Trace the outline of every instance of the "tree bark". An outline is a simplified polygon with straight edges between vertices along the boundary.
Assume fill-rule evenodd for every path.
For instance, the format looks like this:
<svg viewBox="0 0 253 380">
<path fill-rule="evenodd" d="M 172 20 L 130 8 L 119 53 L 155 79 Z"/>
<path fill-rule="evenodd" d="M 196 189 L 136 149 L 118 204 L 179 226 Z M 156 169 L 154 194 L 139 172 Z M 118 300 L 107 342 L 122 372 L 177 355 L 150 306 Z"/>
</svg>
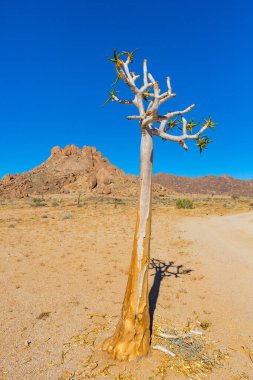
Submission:
<svg viewBox="0 0 253 380">
<path fill-rule="evenodd" d="M 102 348 L 111 354 L 115 359 L 122 360 L 132 360 L 139 356 L 144 356 L 149 352 L 150 346 L 150 322 L 149 309 L 148 286 L 148 269 L 150 257 L 151 208 L 153 149 L 153 140 L 152 133 L 147 129 L 141 134 L 141 146 L 140 159 L 141 163 L 140 174 L 140 187 L 137 216 L 132 255 L 126 291 L 121 314 L 121 318 L 118 324 L 114 335 L 106 340 L 103 344 Z"/>
</svg>

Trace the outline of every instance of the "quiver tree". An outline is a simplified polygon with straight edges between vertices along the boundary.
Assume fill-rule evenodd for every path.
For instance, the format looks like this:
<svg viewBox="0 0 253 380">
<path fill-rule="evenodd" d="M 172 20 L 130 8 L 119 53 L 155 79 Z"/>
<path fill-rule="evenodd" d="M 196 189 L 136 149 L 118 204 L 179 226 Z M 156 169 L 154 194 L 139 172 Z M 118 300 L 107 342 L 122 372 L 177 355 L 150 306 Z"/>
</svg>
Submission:
<svg viewBox="0 0 253 380">
<path fill-rule="evenodd" d="M 170 78 L 167 76 L 167 90 L 162 94 L 158 83 L 147 69 L 147 59 L 143 63 L 143 83 L 139 86 L 135 83 L 141 76 L 129 71 L 129 66 L 133 61 L 134 52 L 123 52 L 118 55 L 115 49 L 114 57 L 108 59 L 115 64 L 117 78 L 113 85 L 113 89 L 109 91 L 110 97 L 105 103 L 115 101 L 122 104 L 135 106 L 138 112 L 136 115 L 128 116 L 128 120 L 138 120 L 141 136 L 140 159 L 140 188 L 136 224 L 131 261 L 126 291 L 119 323 L 113 336 L 107 339 L 103 344 L 103 350 L 108 351 L 115 358 L 121 360 L 132 360 L 136 357 L 146 355 L 150 349 L 150 322 L 148 292 L 148 271 L 150 255 L 151 207 L 153 148 L 153 140 L 154 136 L 180 144 L 184 149 L 189 150 L 185 142 L 194 139 L 201 152 L 211 140 L 203 134 L 207 129 L 215 126 L 210 117 L 205 120 L 196 133 L 194 129 L 200 124 L 191 119 L 188 123 L 182 115 L 186 114 L 193 108 L 194 104 L 181 111 L 169 111 L 163 115 L 159 114 L 159 106 L 176 96 L 171 87 Z M 121 80 L 129 87 L 133 94 L 133 100 L 121 100 L 114 86 Z M 180 130 L 180 134 L 171 134 L 176 127 Z"/>
</svg>

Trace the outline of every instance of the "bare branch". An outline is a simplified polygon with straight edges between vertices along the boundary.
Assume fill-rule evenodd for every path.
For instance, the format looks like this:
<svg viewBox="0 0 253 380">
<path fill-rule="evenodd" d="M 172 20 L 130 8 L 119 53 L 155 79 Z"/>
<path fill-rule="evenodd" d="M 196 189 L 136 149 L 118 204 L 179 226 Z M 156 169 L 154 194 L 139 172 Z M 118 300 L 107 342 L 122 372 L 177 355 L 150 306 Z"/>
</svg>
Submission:
<svg viewBox="0 0 253 380">
<path fill-rule="evenodd" d="M 168 75 L 167 80 L 168 94 L 169 96 L 172 92 L 172 90 L 170 81 L 170 77 Z"/>
<path fill-rule="evenodd" d="M 122 104 L 133 105 L 134 105 L 133 101 L 126 100 L 122 100 L 117 97 L 118 96 L 112 95 L 112 99 Z"/>
<path fill-rule="evenodd" d="M 183 116 L 182 121 L 183 125 L 182 129 L 184 135 L 185 134 L 187 133 L 187 122 L 185 118 Z"/>
<path fill-rule="evenodd" d="M 151 73 L 148 73 L 148 78 L 151 82 L 153 86 L 154 90 L 154 94 L 151 94 L 151 95 L 154 99 L 152 103 L 152 106 L 151 104 L 149 108 L 148 106 L 148 111 L 147 115 L 149 115 L 149 113 L 152 113 L 153 116 L 150 122 L 149 120 L 148 123 L 145 123 L 146 125 L 151 122 L 158 119 L 158 115 L 159 99 L 159 95 L 160 91 L 158 83 L 153 77 Z"/>
<path fill-rule="evenodd" d="M 195 104 L 192 104 L 192 105 L 186 108 L 185 110 L 172 112 L 168 112 L 167 114 L 159 116 L 159 119 L 166 119 L 168 120 L 175 116 L 184 114 L 188 112 L 195 107 Z"/>
<path fill-rule="evenodd" d="M 139 76 L 141 75 L 133 75 L 133 80 L 134 82 L 141 77 Z"/>
<path fill-rule="evenodd" d="M 155 98 L 155 97 L 154 93 L 146 92 L 144 92 L 143 95 L 146 95 L 151 98 Z M 153 86 L 153 85 L 152 84 L 152 86 Z"/>
<path fill-rule="evenodd" d="M 123 63 L 124 71 L 125 69 L 126 76 L 129 82 L 130 83 L 135 94 L 138 92 L 138 88 L 136 86 L 132 76 L 129 70 L 128 64 L 130 63 L 129 57 L 126 62 Z"/>
<path fill-rule="evenodd" d="M 168 90 L 162 94 L 160 95 L 159 99 L 161 100 L 168 97 L 169 98 L 170 98 L 172 94 L 172 90 L 170 81 L 170 77 L 165 78 L 167 79 L 167 84 Z M 174 95 L 175 97 L 175 94 Z"/>
<path fill-rule="evenodd" d="M 182 130 L 182 134 L 178 136 L 173 135 L 165 132 L 165 130 L 168 120 L 172 117 L 189 112 L 195 105 L 194 104 L 182 111 L 178 111 L 169 113 L 166 115 L 161 117 L 162 119 L 161 123 L 159 128 L 153 128 L 153 133 L 158 136 L 165 140 L 174 141 L 172 142 L 177 142 L 186 150 L 188 150 L 188 146 L 186 145 L 185 140 L 196 140 L 209 126 L 209 122 L 207 121 L 200 130 L 196 133 L 191 135 L 187 134 L 187 122 L 185 118 L 182 118 L 183 125 Z"/>
<path fill-rule="evenodd" d="M 168 120 L 175 116 L 184 114 L 190 111 L 195 105 L 193 104 L 186 109 L 182 111 L 177 111 L 168 113 L 165 115 L 159 115 L 159 117 L 160 125 L 159 130 L 163 132 L 165 131 L 165 128 L 167 124 Z"/>
<path fill-rule="evenodd" d="M 151 73 L 148 73 L 148 78 L 154 86 L 155 82 L 156 84 L 156 82 Z"/>
<path fill-rule="evenodd" d="M 144 59 L 143 64 L 143 78 L 144 86 L 145 88 L 148 84 L 147 69 L 147 61 L 148 60 Z"/>
<path fill-rule="evenodd" d="M 153 128 L 153 134 L 158 136 L 165 140 L 173 141 L 174 142 L 178 142 L 184 149 L 188 150 L 188 148 L 185 142 L 185 140 L 196 140 L 209 126 L 208 122 L 207 124 L 206 122 L 203 126 L 196 134 L 190 135 L 187 134 L 187 131 L 182 133 L 181 135 L 177 136 L 164 132 L 164 128 L 163 131 L 161 127 L 161 124 L 159 129 L 157 128 Z M 183 125 L 183 129 L 185 128 Z M 162 124 L 164 122 L 160 123 Z"/>
<path fill-rule="evenodd" d="M 122 79 L 126 84 L 131 89 L 134 94 L 136 94 L 138 90 L 133 80 L 129 80 L 129 79 L 126 73 L 123 69 L 121 65 L 120 67 L 117 67 L 117 68 L 120 73 Z M 123 62 L 123 66 L 125 69 L 125 65 Z M 129 73 L 129 70 L 128 71 Z"/>
<path fill-rule="evenodd" d="M 166 131 L 165 130 L 166 125 L 167 123 L 167 119 L 163 120 L 162 120 L 160 124 L 159 130 L 162 132 Z"/>
<path fill-rule="evenodd" d="M 199 331 L 193 330 L 191 330 L 187 333 L 177 335 L 173 334 L 169 334 L 161 332 L 160 332 L 156 335 L 165 339 L 178 339 L 183 338 L 192 337 L 192 335 L 203 335 L 203 333 Z"/>
<path fill-rule="evenodd" d="M 137 115 L 133 115 L 131 116 L 127 116 L 127 119 L 130 120 L 137 120 L 144 119 L 144 117 L 142 116 Z"/>
<path fill-rule="evenodd" d="M 162 94 L 159 98 L 159 103 L 160 105 L 164 103 L 171 98 L 176 97 L 176 95 L 177 94 L 173 93 L 172 94 L 162 97 Z"/>
<path fill-rule="evenodd" d="M 153 97 L 159 97 L 159 93 L 160 91 L 158 84 L 157 80 L 156 82 L 151 73 L 148 73 L 148 77 L 151 82 L 151 84 L 154 88 L 154 94 L 155 96 Z"/>
<path fill-rule="evenodd" d="M 192 330 L 192 329 L 188 332 L 195 335 L 200 335 L 200 336 L 204 334 L 203 332 L 196 330 Z"/>
<path fill-rule="evenodd" d="M 176 355 L 176 354 L 164 347 L 159 345 L 155 345 L 157 346 L 153 346 L 151 347 L 155 350 L 163 351 L 162 352 L 173 357 L 177 356 Z"/>
<path fill-rule="evenodd" d="M 186 151 L 189 150 L 188 146 L 186 144 L 183 140 L 180 140 L 179 143 Z"/>
<path fill-rule="evenodd" d="M 154 119 L 153 120 L 153 116 L 148 116 L 147 118 L 147 116 L 144 118 L 143 119 L 142 127 L 144 128 L 151 124 L 152 123 Z"/>
</svg>

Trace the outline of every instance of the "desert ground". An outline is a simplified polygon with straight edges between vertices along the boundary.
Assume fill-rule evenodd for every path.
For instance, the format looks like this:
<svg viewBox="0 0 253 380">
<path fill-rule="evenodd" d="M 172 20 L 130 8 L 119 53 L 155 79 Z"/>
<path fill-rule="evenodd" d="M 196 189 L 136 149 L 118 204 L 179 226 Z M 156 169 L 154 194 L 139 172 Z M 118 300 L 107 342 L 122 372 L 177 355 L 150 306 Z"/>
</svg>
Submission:
<svg viewBox="0 0 253 380">
<path fill-rule="evenodd" d="M 148 356 L 133 362 L 116 362 L 101 350 L 101 342 L 113 332 L 118 321 L 125 290 L 135 224 L 136 200 L 130 199 L 96 198 L 80 198 L 76 195 L 48 195 L 38 202 L 32 199 L 20 200 L 2 200 L 0 204 L 0 264 L 1 298 L 0 321 L 1 333 L 0 346 L 0 380 L 63 380 L 102 379 L 120 380 L 205 379 L 226 380 L 253 379 L 253 295 L 252 288 L 253 266 L 253 200 L 248 198 L 215 197 L 191 196 L 196 207 L 191 210 L 176 209 L 174 197 L 154 199 L 152 229 L 150 277 L 150 310 L 153 320 L 152 343 L 165 346 L 175 353 L 175 358 L 153 349 Z M 203 334 L 190 337 L 167 340 L 158 337 L 160 331 L 177 334 L 186 333 L 191 329 Z"/>
</svg>

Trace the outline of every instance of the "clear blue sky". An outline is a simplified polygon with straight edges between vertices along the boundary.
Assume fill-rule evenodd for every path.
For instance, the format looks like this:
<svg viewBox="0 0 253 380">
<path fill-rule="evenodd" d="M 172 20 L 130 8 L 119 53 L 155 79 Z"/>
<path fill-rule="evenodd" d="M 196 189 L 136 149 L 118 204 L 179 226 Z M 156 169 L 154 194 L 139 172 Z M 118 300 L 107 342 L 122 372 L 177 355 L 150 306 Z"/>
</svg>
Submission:
<svg viewBox="0 0 253 380">
<path fill-rule="evenodd" d="M 101 108 L 114 77 L 113 66 L 106 59 L 106 54 L 112 54 L 114 46 L 123 51 L 139 48 L 133 67 L 136 72 L 140 71 L 143 58 L 148 58 L 149 69 L 161 84 L 169 74 L 177 98 L 167 103 L 168 110 L 184 108 L 192 103 L 197 105 L 191 114 L 197 119 L 210 114 L 219 124 L 214 133 L 210 132 L 210 136 L 214 141 L 201 156 L 193 143 L 187 153 L 177 144 L 156 139 L 154 172 L 161 171 L 181 175 L 194 176 L 225 173 L 240 178 L 253 178 L 252 122 L 251 118 L 253 78 L 252 22 L 253 4 L 252 0 L 158 0 L 154 1 L 72 0 L 35 0 L 28 1 L 0 0 L 0 126 L 1 130 L 0 177 L 5 174 L 26 171 L 38 165 L 48 157 L 53 146 L 71 144 L 96 146 L 113 163 L 129 173 L 139 173 L 139 132 L 137 123 L 126 120 L 126 116 L 135 110 L 126 106 L 114 103 Z"/>
</svg>

